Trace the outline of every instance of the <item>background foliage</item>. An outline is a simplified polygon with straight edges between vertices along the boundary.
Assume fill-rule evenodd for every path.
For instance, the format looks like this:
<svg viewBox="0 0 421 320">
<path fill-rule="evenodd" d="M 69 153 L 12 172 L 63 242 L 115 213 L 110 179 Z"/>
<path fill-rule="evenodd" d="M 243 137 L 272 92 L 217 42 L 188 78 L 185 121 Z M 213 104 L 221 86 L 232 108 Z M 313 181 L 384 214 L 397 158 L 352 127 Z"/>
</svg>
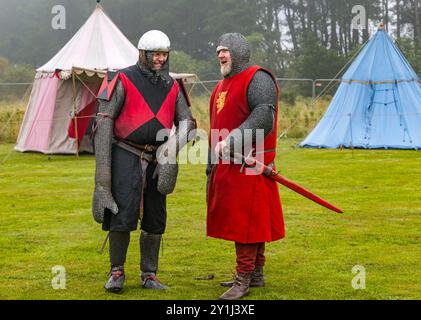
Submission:
<svg viewBox="0 0 421 320">
<path fill-rule="evenodd" d="M 226 32 L 240 32 L 247 36 L 252 47 L 254 61 L 273 70 L 278 77 L 316 78 L 333 78 L 344 63 L 376 30 L 376 25 L 381 21 L 385 22 L 387 30 L 397 41 L 416 70 L 421 71 L 421 60 L 417 59 L 421 45 L 421 0 L 415 0 L 205 0 L 102 0 L 101 3 L 109 15 L 133 44 L 136 44 L 140 35 L 149 29 L 161 29 L 170 36 L 175 53 L 172 62 L 172 70 L 178 72 L 196 72 L 202 80 L 219 78 L 219 72 L 215 60 L 215 44 L 219 36 Z M 91 13 L 96 4 L 95 0 L 22 0 L 16 1 L 0 0 L 0 55 L 9 60 L 11 65 L 26 64 L 35 67 L 40 66 L 50 59 L 76 32 Z M 362 5 L 366 8 L 368 28 L 364 30 L 352 30 L 351 23 L 353 16 L 352 9 L 353 5 Z M 66 30 L 55 30 L 50 26 L 53 15 L 50 11 L 54 5 L 63 5 L 66 9 Z M 26 67 L 10 67 L 7 75 L 1 75 L 3 60 L 0 61 L 0 81 L 12 79 L 19 81 L 27 75 Z M 301 92 L 308 95 L 306 90 Z"/>
</svg>

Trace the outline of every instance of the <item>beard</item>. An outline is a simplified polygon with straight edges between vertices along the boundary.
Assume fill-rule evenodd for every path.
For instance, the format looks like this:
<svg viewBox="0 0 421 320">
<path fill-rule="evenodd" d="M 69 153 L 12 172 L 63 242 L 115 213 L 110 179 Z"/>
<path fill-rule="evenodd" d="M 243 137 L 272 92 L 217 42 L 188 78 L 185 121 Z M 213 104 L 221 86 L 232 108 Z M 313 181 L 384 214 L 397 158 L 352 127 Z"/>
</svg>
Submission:
<svg viewBox="0 0 421 320">
<path fill-rule="evenodd" d="M 226 63 L 220 66 L 220 71 L 223 77 L 224 75 L 224 77 L 230 74 L 232 70 L 232 64 L 230 63 Z"/>
</svg>

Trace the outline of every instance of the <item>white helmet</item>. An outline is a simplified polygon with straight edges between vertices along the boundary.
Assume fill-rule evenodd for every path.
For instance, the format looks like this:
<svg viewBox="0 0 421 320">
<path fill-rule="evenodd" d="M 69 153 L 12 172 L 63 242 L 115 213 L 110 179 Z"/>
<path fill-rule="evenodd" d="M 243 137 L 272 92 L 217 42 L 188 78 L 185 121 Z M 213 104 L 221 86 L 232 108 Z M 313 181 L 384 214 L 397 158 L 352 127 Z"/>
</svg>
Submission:
<svg viewBox="0 0 421 320">
<path fill-rule="evenodd" d="M 138 44 L 138 50 L 152 51 L 169 52 L 170 50 L 170 41 L 167 35 L 161 31 L 157 30 L 150 30 L 141 36 L 141 37 Z"/>
</svg>

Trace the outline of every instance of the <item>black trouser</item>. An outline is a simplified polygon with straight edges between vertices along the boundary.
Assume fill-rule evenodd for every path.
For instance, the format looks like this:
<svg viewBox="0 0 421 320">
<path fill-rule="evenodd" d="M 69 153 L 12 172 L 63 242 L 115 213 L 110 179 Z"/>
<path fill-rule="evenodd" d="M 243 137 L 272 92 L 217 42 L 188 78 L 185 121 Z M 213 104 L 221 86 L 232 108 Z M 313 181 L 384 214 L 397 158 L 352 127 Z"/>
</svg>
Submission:
<svg viewBox="0 0 421 320">
<path fill-rule="evenodd" d="M 114 215 L 109 211 L 105 213 L 104 222 L 102 226 L 103 230 L 116 231 L 136 231 L 139 218 L 141 195 L 141 166 L 138 156 L 128 151 L 117 146 L 113 145 L 112 154 L 112 193 L 119 209 L 118 215 Z M 141 223 L 141 229 L 153 234 L 164 234 L 166 226 L 166 195 L 162 195 L 157 189 L 157 179 L 152 177 L 157 164 L 149 164 L 146 173 L 146 185 L 144 191 L 144 198 L 143 215 Z"/>
</svg>

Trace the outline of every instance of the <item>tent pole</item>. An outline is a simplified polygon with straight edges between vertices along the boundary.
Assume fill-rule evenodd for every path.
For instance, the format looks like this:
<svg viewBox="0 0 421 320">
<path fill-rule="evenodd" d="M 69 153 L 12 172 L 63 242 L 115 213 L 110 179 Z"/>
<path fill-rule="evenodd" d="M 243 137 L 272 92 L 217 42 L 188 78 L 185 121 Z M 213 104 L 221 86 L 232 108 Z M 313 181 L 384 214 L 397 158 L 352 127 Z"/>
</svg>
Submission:
<svg viewBox="0 0 421 320">
<path fill-rule="evenodd" d="M 79 139 L 78 135 L 77 118 L 76 96 L 76 83 L 75 74 L 73 68 L 72 69 L 72 73 L 73 91 L 73 102 L 74 120 L 75 129 L 76 147 L 77 147 L 76 152 L 76 156 L 78 159 L 79 155 Z"/>
</svg>

